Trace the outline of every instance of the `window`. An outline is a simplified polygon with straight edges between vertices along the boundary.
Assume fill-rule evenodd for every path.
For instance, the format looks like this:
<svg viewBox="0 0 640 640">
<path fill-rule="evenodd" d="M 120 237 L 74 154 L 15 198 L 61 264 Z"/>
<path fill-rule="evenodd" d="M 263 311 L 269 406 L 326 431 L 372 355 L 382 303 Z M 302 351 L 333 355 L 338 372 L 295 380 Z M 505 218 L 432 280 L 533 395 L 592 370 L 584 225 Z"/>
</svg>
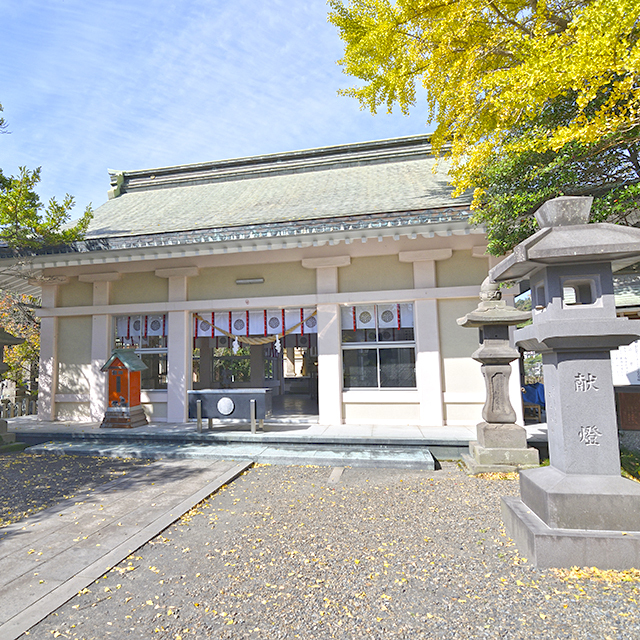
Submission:
<svg viewBox="0 0 640 640">
<path fill-rule="evenodd" d="M 416 388 L 413 304 L 390 304 L 386 305 L 361 305 L 342 308 L 343 378 L 343 388 Z"/>
<path fill-rule="evenodd" d="M 166 315 L 136 315 L 134 316 L 121 316 L 115 317 L 115 348 L 133 348 L 147 366 L 147 369 L 141 372 L 141 388 L 146 390 L 167 389 L 167 320 Z"/>
</svg>

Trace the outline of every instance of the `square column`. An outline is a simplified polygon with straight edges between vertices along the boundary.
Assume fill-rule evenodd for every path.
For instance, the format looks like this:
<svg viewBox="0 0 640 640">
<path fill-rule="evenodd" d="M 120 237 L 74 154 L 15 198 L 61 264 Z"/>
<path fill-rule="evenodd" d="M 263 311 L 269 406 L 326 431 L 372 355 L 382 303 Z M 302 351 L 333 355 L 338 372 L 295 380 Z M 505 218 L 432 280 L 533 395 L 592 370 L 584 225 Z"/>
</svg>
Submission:
<svg viewBox="0 0 640 640">
<path fill-rule="evenodd" d="M 91 368 L 89 381 L 90 393 L 90 413 L 92 421 L 101 421 L 108 406 L 107 397 L 107 386 L 108 378 L 100 369 L 110 357 L 112 342 L 110 316 L 106 315 L 94 315 L 92 319 Z"/>
<path fill-rule="evenodd" d="M 420 400 L 420 424 L 427 426 L 443 426 L 444 420 L 442 378 L 439 330 L 438 305 L 437 300 L 418 300 L 414 302 L 416 354 L 416 382 Z M 407 251 L 399 252 L 399 262 L 412 262 L 413 272 L 414 288 L 419 289 L 435 288 L 437 284 L 436 277 L 436 261 L 449 259 L 452 255 L 452 249 L 446 248 L 433 250 Z"/>
<path fill-rule="evenodd" d="M 173 422 L 182 423 L 187 421 L 188 410 L 187 397 L 187 390 L 191 388 L 190 378 L 191 374 L 191 363 L 192 359 L 190 322 L 191 314 L 186 311 L 174 311 L 167 314 L 168 326 L 168 359 L 167 394 L 167 422 Z"/>
<path fill-rule="evenodd" d="M 55 420 L 56 411 L 55 406 L 55 394 L 57 386 L 58 361 L 57 354 L 58 322 L 56 317 L 42 317 L 40 327 L 40 349 L 38 395 L 38 420 L 45 421 L 51 421 Z M 52 309 L 56 307 L 58 289 L 58 285 L 43 285 L 41 297 L 43 309 Z"/>
<path fill-rule="evenodd" d="M 191 313 L 186 311 L 172 311 L 167 314 L 168 328 L 168 365 L 167 388 L 167 422 L 186 422 L 188 418 L 188 405 L 187 392 L 192 386 L 191 378 L 192 370 L 192 354 Z M 199 267 L 180 267 L 176 268 L 159 269 L 155 271 L 155 276 L 168 278 L 168 296 L 169 302 L 183 302 L 187 300 L 188 290 L 188 278 L 199 275 Z"/>
<path fill-rule="evenodd" d="M 341 344 L 340 309 L 338 304 L 319 304 L 317 308 L 318 348 L 318 389 L 319 423 L 325 425 L 331 425 L 342 424 L 342 367 Z"/>
<path fill-rule="evenodd" d="M 39 370 L 38 397 L 38 420 L 45 421 L 55 421 L 55 403 L 54 398 L 57 385 L 57 371 L 58 367 L 57 354 L 57 327 L 58 323 L 56 317 L 42 317 L 40 328 L 41 336 Z"/>
<path fill-rule="evenodd" d="M 112 341 L 110 315 L 105 314 L 93 315 L 92 321 L 91 366 L 89 377 L 90 403 L 90 415 L 92 421 L 101 421 L 108 406 L 107 395 L 107 377 L 100 369 L 111 356 Z M 93 283 L 93 307 L 109 305 L 110 288 L 111 282 L 120 279 L 121 274 L 117 272 L 85 274 L 79 276 L 79 281 Z"/>
<path fill-rule="evenodd" d="M 427 426 L 442 426 L 444 421 L 442 380 L 438 311 L 437 300 L 419 300 L 414 303 L 415 316 L 416 364 L 416 383 L 420 398 L 420 424 Z"/>
</svg>

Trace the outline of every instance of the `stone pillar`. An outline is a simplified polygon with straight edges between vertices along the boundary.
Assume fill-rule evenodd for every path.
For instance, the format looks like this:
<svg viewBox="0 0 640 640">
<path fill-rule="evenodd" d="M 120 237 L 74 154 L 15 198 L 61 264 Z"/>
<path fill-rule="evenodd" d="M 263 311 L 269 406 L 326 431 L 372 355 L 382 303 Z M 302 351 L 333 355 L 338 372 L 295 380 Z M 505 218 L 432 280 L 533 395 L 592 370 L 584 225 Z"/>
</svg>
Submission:
<svg viewBox="0 0 640 640">
<path fill-rule="evenodd" d="M 486 400 L 482 412 L 483 421 L 477 425 L 477 441 L 470 443 L 470 454 L 462 454 L 469 473 L 512 471 L 521 468 L 539 466 L 539 455 L 536 449 L 528 447 L 525 428 L 515 424 L 516 414 L 510 401 L 509 382 L 512 370 L 510 362 L 518 358 L 518 351 L 510 345 L 509 327 L 527 321 L 530 317 L 530 312 L 521 312 L 503 302 L 498 286 L 487 278 L 482 284 L 480 296 L 481 302 L 477 309 L 457 321 L 461 326 L 480 329 L 480 348 L 471 356 L 480 363 L 486 386 Z"/>
<path fill-rule="evenodd" d="M 167 418 L 167 422 L 183 423 L 188 420 L 187 390 L 191 388 L 190 376 L 191 377 L 192 358 L 190 322 L 191 314 L 186 311 L 175 311 L 167 313 L 168 331 Z"/>
<path fill-rule="evenodd" d="M 107 376 L 100 369 L 111 355 L 113 339 L 109 314 L 94 314 L 92 320 L 91 367 L 89 382 L 90 396 L 90 413 L 92 421 L 101 421 L 107 408 Z M 111 282 L 120 279 L 121 274 L 116 272 L 108 273 L 84 274 L 79 276 L 79 281 L 93 283 L 93 307 L 107 307 L 109 302 Z"/>
<path fill-rule="evenodd" d="M 192 354 L 191 313 L 187 311 L 171 311 L 167 314 L 168 334 L 167 422 L 186 422 L 188 418 L 188 411 L 187 390 L 191 389 Z M 183 302 L 187 300 L 188 294 L 188 278 L 198 275 L 199 271 L 198 267 L 182 267 L 178 268 L 159 269 L 154 272 L 157 277 L 165 277 L 169 279 L 169 302 Z"/>
<path fill-rule="evenodd" d="M 57 384 L 57 351 L 58 323 L 56 317 L 42 317 L 40 325 L 40 354 L 38 388 L 38 420 L 45 421 L 55 421 L 55 395 Z M 42 285 L 42 309 L 52 309 L 56 307 L 58 285 Z"/>
<path fill-rule="evenodd" d="M 317 308 L 318 348 L 318 389 L 319 423 L 325 425 L 336 425 L 342 423 L 342 368 L 341 345 L 340 308 L 338 304 L 319 304 Z"/>
<path fill-rule="evenodd" d="M 318 366 L 318 391 L 319 423 L 325 425 L 342 424 L 342 368 L 340 307 L 336 304 L 317 304 Z M 351 261 L 350 256 L 331 256 L 333 257 L 302 259 L 302 267 L 316 270 L 316 291 L 317 295 L 338 293 L 338 268 L 350 265 Z"/>
<path fill-rule="evenodd" d="M 438 303 L 436 299 L 423 299 L 414 301 L 416 353 L 416 383 L 420 399 L 420 424 L 427 426 L 442 426 L 444 422 L 444 414 L 438 310 Z M 452 255 L 452 248 L 430 250 L 406 251 L 399 253 L 399 261 L 412 263 L 414 289 L 428 289 L 437 287 L 436 270 L 436 261 L 449 259 Z"/>
</svg>

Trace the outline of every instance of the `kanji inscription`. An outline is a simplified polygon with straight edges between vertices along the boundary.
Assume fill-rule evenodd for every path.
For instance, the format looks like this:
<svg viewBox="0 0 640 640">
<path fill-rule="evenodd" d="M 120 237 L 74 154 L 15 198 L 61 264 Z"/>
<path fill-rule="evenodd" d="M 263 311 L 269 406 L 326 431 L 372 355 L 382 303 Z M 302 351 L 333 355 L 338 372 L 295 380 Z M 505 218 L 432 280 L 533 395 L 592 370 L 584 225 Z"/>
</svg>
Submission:
<svg viewBox="0 0 640 640">
<path fill-rule="evenodd" d="M 592 390 L 597 391 L 600 389 L 596 386 L 597 376 L 591 373 L 583 374 L 579 373 L 574 377 L 575 389 L 576 392 L 587 392 Z"/>
<path fill-rule="evenodd" d="M 586 426 L 581 426 L 580 428 L 579 435 L 580 441 L 584 443 L 587 446 L 600 446 L 600 442 L 597 439 L 603 435 L 595 425 L 588 425 Z"/>
</svg>

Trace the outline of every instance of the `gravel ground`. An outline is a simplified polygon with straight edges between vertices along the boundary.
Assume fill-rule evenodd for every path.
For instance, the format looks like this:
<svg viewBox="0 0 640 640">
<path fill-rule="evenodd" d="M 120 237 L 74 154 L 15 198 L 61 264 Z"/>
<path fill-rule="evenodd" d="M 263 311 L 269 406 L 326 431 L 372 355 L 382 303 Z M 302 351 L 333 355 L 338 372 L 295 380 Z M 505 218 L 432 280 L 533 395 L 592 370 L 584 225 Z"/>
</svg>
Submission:
<svg viewBox="0 0 640 640">
<path fill-rule="evenodd" d="M 453 463 L 447 463 L 437 472 L 347 468 L 337 482 L 328 467 L 257 466 L 217 493 L 31 630 L 28 640 L 58 638 L 232 639 L 321 638 L 529 639 L 624 640 L 640 637 L 640 571 L 623 572 L 535 570 L 523 559 L 503 532 L 499 509 L 499 496 L 519 493 L 514 477 L 468 477 Z"/>
<path fill-rule="evenodd" d="M 25 453 L 0 454 L 0 485 L 2 492 L 0 499 L 0 527 L 20 520 L 77 494 L 91 490 L 124 474 L 133 469 L 147 465 L 151 461 L 138 459 L 124 460 L 112 458 L 46 455 Z"/>
</svg>

